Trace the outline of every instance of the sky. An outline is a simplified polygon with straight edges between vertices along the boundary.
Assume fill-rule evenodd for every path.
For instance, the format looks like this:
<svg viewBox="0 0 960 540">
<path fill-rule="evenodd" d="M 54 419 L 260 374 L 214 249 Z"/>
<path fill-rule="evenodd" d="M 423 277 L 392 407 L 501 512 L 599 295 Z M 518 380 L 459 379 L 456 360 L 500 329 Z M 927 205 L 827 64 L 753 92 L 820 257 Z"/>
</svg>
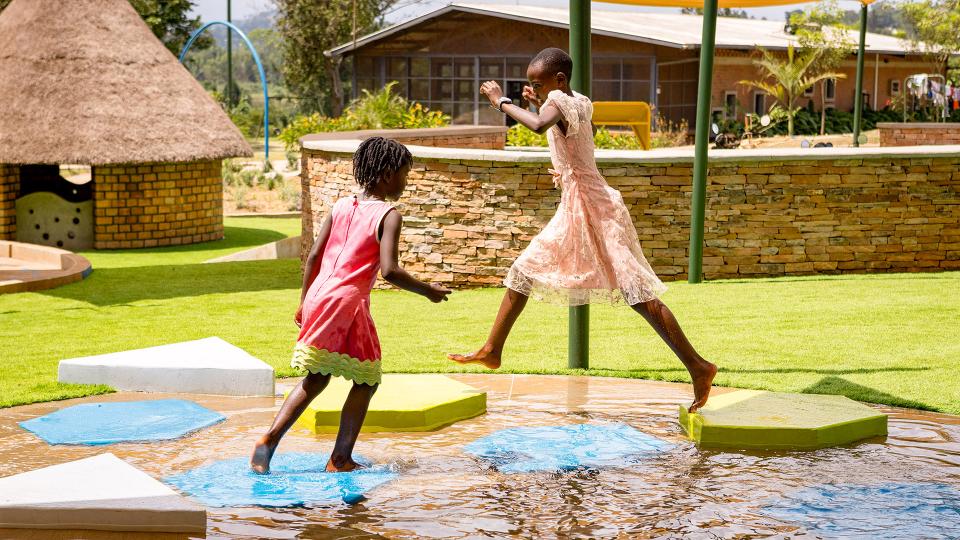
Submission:
<svg viewBox="0 0 960 540">
<path fill-rule="evenodd" d="M 449 3 L 449 0 L 399 0 L 397 5 L 387 17 L 388 22 L 395 23 L 439 8 Z M 195 0 L 194 13 L 199 14 L 204 21 L 225 20 L 227 0 Z M 270 0 L 232 0 L 232 18 L 238 20 L 271 8 L 273 4 Z M 771 20 L 783 20 L 786 11 L 812 4 L 798 4 L 795 5 L 748 9 L 748 13 L 759 18 L 765 17 Z M 594 9 L 605 10 L 665 11 L 676 12 L 677 8 L 652 8 L 637 6 L 627 6 L 594 2 Z M 522 0 L 524 5 L 569 6 L 568 0 Z M 860 3 L 854 0 L 841 0 L 840 5 L 845 9 L 858 10 Z M 520 0 L 479 0 L 474 3 L 501 4 L 516 4 Z M 325 0 L 315 0 L 321 2 Z"/>
</svg>

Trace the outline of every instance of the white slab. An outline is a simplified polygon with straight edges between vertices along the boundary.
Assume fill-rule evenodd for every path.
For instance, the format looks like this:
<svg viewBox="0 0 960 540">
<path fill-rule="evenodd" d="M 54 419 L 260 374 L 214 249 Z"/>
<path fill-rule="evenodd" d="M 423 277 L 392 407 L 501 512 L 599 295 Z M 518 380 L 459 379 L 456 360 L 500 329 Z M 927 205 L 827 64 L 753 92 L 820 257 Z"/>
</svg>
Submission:
<svg viewBox="0 0 960 540">
<path fill-rule="evenodd" d="M 63 383 L 92 384 L 105 384 L 118 390 L 252 396 L 275 396 L 273 368 L 245 351 L 216 337 L 148 348 L 101 355 L 63 360 L 59 363 L 58 380 Z"/>
<path fill-rule="evenodd" d="M 112 454 L 107 453 L 92 457 L 36 470 L 0 479 L 0 528 L 72 529 L 89 530 L 201 533 L 206 530 L 206 509 L 189 501 L 170 488 Z"/>
</svg>

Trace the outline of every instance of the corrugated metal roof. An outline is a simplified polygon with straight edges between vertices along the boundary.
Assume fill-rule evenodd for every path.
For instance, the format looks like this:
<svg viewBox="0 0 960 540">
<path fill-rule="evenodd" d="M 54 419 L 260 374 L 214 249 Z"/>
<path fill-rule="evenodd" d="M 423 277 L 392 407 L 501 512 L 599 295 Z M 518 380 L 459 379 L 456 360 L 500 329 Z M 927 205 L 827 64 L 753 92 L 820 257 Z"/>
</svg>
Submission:
<svg viewBox="0 0 960 540">
<path fill-rule="evenodd" d="M 671 13 L 628 11 L 609 11 L 594 7 L 591 14 L 592 30 L 596 34 L 684 49 L 697 49 L 700 45 L 702 26 L 702 16 Z M 341 55 L 416 25 L 452 12 L 466 12 L 556 27 L 567 28 L 569 23 L 569 13 L 567 9 L 555 7 L 470 3 L 453 3 L 436 10 L 407 20 L 328 51 L 332 55 Z M 795 37 L 785 33 L 784 22 L 720 17 L 717 21 L 716 36 L 716 47 L 728 49 L 752 49 L 759 46 L 769 49 L 786 49 L 790 43 L 795 43 Z M 903 54 L 909 52 L 909 44 L 895 37 L 871 33 L 866 34 L 866 52 L 871 53 Z M 858 39 L 858 33 L 849 31 L 854 44 Z"/>
</svg>

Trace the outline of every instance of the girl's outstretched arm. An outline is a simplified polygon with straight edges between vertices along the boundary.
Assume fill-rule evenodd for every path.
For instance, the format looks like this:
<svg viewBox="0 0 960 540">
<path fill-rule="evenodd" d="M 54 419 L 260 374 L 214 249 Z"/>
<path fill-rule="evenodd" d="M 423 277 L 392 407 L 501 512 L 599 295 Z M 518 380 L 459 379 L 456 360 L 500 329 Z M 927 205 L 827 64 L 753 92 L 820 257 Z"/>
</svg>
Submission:
<svg viewBox="0 0 960 540">
<path fill-rule="evenodd" d="M 517 105 L 506 103 L 500 108 L 503 112 L 525 127 L 540 134 L 544 133 L 552 126 L 563 120 L 560 110 L 554 106 L 549 104 L 544 107 L 540 107 L 538 113 L 532 112 Z M 494 107 L 499 99 L 503 96 L 503 92 L 499 84 L 493 81 L 489 81 L 481 84 L 481 93 L 487 96 Z M 530 99 L 526 87 L 523 95 Z"/>
<path fill-rule="evenodd" d="M 295 322 L 297 326 L 301 326 L 303 301 L 311 285 L 319 273 L 324 251 L 329 237 L 332 224 L 332 216 L 328 215 L 323 222 L 319 233 L 308 256 L 304 267 L 302 288 L 301 295 L 301 301 L 295 316 Z"/>
<path fill-rule="evenodd" d="M 435 303 L 446 300 L 451 291 L 438 285 L 425 283 L 411 276 L 399 265 L 398 258 L 400 232 L 402 227 L 402 218 L 396 210 L 390 210 L 384 218 L 380 243 L 380 255 L 381 275 L 385 280 L 402 289 L 424 296 Z"/>
</svg>

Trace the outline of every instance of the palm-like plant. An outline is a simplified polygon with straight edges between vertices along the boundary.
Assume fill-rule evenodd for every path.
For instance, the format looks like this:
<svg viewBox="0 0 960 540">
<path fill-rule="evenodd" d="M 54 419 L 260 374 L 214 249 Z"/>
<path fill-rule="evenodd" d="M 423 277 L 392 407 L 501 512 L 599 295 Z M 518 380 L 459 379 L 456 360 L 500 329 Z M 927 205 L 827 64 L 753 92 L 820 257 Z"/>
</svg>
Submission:
<svg viewBox="0 0 960 540">
<path fill-rule="evenodd" d="M 759 48 L 764 58 L 755 60 L 754 64 L 762 69 L 765 75 L 762 80 L 743 80 L 738 83 L 747 85 L 769 94 L 787 112 L 788 134 L 792 137 L 794 133 L 794 117 L 801 107 L 796 105 L 797 100 L 801 98 L 805 90 L 823 80 L 845 78 L 844 74 L 833 72 L 813 72 L 813 68 L 823 51 L 819 49 L 806 49 L 796 52 L 793 46 L 789 45 L 785 59 L 765 49 Z"/>
</svg>

